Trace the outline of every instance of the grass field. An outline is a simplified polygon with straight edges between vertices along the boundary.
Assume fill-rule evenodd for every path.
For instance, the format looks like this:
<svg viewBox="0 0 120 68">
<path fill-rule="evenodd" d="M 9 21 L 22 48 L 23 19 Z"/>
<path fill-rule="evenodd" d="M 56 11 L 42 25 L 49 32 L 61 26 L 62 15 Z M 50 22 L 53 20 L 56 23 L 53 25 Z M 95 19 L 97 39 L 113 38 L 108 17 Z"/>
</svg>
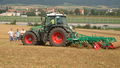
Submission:
<svg viewBox="0 0 120 68">
<path fill-rule="evenodd" d="M 0 25 L 0 60 L 0 68 L 112 68 L 120 68 L 120 37 L 115 35 L 101 34 L 104 33 L 111 33 L 111 32 L 116 34 L 120 34 L 120 31 L 107 30 L 101 30 L 77 29 L 75 30 L 79 33 L 87 35 L 91 35 L 96 34 L 98 36 L 112 37 L 116 37 L 118 40 L 119 41 L 113 44 L 117 47 L 119 48 L 112 50 L 106 50 L 102 49 L 97 51 L 98 50 L 84 48 L 66 47 L 61 47 L 43 46 L 34 46 L 36 45 L 28 46 L 23 46 L 21 42 L 19 41 L 17 41 L 9 42 L 8 37 L 7 31 L 8 32 L 11 27 L 12 29 L 13 27 L 14 31 L 18 28 L 21 29 L 23 28 L 27 30 L 32 27 L 27 26 L 9 25 Z M 99 34 L 94 32 L 102 32 Z M 86 32 L 88 31 L 93 31 L 91 32 Z"/>
<path fill-rule="evenodd" d="M 111 30 L 115 30 L 120 31 L 120 28 L 110 28 Z"/>
<path fill-rule="evenodd" d="M 101 18 L 97 17 L 99 18 L 93 17 L 82 17 L 74 18 L 70 17 L 72 18 L 68 18 L 68 22 L 75 23 L 73 22 L 78 23 L 106 23 L 119 24 L 120 22 L 120 18 Z"/>
<path fill-rule="evenodd" d="M 1 21 L 5 22 L 3 21 L 7 22 L 11 22 L 15 20 L 18 22 L 41 22 L 41 21 L 40 17 L 23 17 L 11 16 L 0 16 L 0 21 Z"/>
<path fill-rule="evenodd" d="M 90 17 L 84 16 L 68 16 L 68 18 L 67 18 L 69 23 L 114 23 L 112 24 L 117 23 L 117 24 L 120 23 L 120 17 L 100 17 L 88 16 Z M 41 22 L 40 17 L 17 17 L 11 16 L 13 17 L 5 16 L 0 16 L 0 21 L 11 22 L 14 20 L 16 20 L 18 22 Z"/>
</svg>

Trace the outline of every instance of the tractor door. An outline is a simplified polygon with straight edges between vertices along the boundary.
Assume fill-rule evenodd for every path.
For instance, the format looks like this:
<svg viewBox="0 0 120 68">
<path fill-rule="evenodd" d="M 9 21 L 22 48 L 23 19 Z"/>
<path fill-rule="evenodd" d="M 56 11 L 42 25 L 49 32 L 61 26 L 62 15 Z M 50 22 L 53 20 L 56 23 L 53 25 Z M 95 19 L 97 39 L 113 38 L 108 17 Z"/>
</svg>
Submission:
<svg viewBox="0 0 120 68">
<path fill-rule="evenodd" d="M 44 26 L 46 32 L 47 31 L 52 27 L 52 26 L 56 24 L 55 16 L 49 16 L 45 18 L 45 25 L 44 23 L 45 27 Z"/>
</svg>

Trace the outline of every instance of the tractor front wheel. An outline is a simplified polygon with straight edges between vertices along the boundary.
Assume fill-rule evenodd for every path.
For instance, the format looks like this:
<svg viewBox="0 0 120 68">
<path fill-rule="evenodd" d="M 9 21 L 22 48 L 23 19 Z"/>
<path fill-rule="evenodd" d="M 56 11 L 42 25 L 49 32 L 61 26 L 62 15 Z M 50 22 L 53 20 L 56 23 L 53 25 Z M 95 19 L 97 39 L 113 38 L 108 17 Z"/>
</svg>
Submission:
<svg viewBox="0 0 120 68">
<path fill-rule="evenodd" d="M 22 41 L 23 45 L 33 45 L 37 44 L 37 39 L 36 35 L 32 32 L 26 32 L 23 36 Z"/>
<path fill-rule="evenodd" d="M 66 44 L 67 39 L 67 35 L 66 31 L 62 28 L 54 28 L 50 31 L 49 38 L 50 44 L 54 46 L 65 46 Z"/>
</svg>

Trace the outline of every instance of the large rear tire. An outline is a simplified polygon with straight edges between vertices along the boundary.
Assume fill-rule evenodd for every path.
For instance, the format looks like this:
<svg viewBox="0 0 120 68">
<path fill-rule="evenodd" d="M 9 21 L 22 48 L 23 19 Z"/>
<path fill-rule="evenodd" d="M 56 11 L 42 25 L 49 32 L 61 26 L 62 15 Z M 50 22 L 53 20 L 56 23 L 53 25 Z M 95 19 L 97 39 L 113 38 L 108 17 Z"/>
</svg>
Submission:
<svg viewBox="0 0 120 68">
<path fill-rule="evenodd" d="M 36 45 L 37 43 L 37 39 L 36 35 L 32 32 L 26 32 L 23 36 L 22 41 L 23 45 Z"/>
<path fill-rule="evenodd" d="M 56 46 L 66 46 L 67 42 L 67 35 L 66 31 L 62 28 L 54 28 L 50 31 L 49 36 L 49 41 L 51 45 Z"/>
</svg>

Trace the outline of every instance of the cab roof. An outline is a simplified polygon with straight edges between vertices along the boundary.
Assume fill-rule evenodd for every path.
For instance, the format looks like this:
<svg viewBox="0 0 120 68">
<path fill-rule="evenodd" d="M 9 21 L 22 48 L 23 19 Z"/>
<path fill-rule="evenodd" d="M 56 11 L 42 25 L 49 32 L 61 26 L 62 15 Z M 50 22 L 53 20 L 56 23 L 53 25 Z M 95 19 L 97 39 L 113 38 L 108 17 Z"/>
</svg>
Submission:
<svg viewBox="0 0 120 68">
<path fill-rule="evenodd" d="M 64 14 L 56 13 L 49 13 L 51 14 L 47 14 L 47 16 L 66 16 Z"/>
</svg>

